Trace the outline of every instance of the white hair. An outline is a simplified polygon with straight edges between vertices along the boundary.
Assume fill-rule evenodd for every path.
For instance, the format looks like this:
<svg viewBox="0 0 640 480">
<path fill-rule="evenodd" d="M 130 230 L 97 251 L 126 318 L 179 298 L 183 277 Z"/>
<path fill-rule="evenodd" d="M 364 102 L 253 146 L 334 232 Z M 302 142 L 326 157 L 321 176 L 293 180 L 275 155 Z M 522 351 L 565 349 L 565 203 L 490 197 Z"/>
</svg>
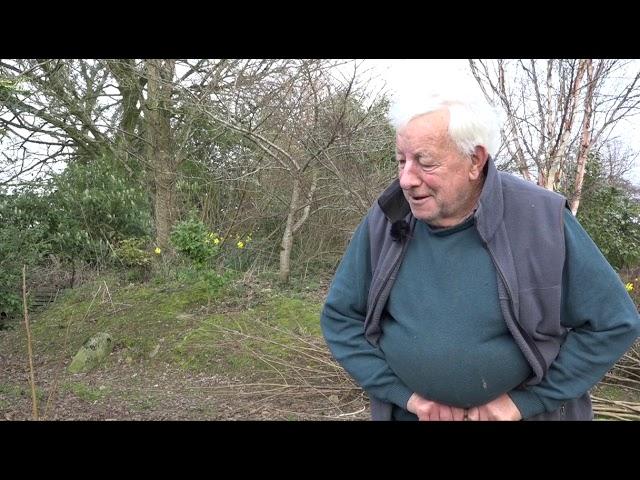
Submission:
<svg viewBox="0 0 640 480">
<path fill-rule="evenodd" d="M 495 155 L 499 142 L 500 135 L 498 119 L 495 110 L 485 102 L 481 101 L 477 98 L 447 97 L 436 95 L 427 96 L 421 95 L 412 95 L 393 98 L 389 112 L 389 121 L 395 129 L 400 129 L 416 117 L 428 113 L 444 109 L 448 110 L 450 117 L 448 131 L 450 137 L 461 152 L 472 155 L 476 146 L 483 146 L 490 155 Z"/>
</svg>

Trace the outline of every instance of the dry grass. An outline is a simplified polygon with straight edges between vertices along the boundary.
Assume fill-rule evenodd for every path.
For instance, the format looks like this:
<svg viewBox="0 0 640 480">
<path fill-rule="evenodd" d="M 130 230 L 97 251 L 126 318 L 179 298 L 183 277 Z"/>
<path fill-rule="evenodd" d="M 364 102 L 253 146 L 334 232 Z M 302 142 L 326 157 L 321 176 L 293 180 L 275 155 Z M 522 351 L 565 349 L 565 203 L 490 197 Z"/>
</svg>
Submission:
<svg viewBox="0 0 640 480">
<path fill-rule="evenodd" d="M 632 397 L 636 398 L 640 397 L 640 343 L 637 342 L 617 363 L 614 369 L 606 375 L 600 385 L 604 387 L 610 387 L 616 389 L 623 389 L 628 392 L 632 392 Z M 592 395 L 592 399 L 594 408 L 594 413 L 601 418 L 621 420 L 640 420 L 640 402 L 634 401 L 606 398 L 596 395 Z"/>
</svg>

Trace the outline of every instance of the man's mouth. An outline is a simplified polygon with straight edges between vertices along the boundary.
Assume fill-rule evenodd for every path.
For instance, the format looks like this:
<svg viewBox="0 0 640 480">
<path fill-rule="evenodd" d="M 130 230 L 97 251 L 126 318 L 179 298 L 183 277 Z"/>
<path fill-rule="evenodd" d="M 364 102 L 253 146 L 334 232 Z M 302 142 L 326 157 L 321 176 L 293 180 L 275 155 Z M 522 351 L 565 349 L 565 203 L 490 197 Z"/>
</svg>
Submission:
<svg viewBox="0 0 640 480">
<path fill-rule="evenodd" d="M 430 195 L 425 195 L 421 196 L 415 195 L 411 195 L 413 196 L 410 196 L 412 202 L 415 203 L 420 203 L 424 201 L 430 197 Z"/>
</svg>

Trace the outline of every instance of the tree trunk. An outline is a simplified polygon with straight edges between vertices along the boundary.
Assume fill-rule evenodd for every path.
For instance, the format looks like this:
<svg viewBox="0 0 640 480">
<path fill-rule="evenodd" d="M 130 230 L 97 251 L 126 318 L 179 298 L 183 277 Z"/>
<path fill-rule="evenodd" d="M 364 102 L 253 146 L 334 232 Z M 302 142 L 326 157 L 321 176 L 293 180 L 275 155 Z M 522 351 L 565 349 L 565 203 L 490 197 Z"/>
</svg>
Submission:
<svg viewBox="0 0 640 480">
<path fill-rule="evenodd" d="M 293 244 L 294 222 L 295 214 L 299 207 L 300 187 L 300 179 L 296 177 L 293 182 L 293 186 L 285 228 L 282 238 L 280 255 L 279 276 L 280 280 L 284 283 L 288 283 L 290 276 L 290 257 Z"/>
<path fill-rule="evenodd" d="M 293 187 L 289 210 L 281 245 L 280 264 L 280 279 L 286 283 L 289 281 L 290 267 L 290 256 L 295 234 L 309 218 L 312 200 L 317 187 L 319 178 L 318 174 L 318 170 L 314 170 L 312 176 L 312 180 L 310 188 L 306 196 L 306 200 L 303 208 L 300 201 L 301 177 L 295 177 Z M 294 222 L 295 216 L 302 207 L 302 212 L 298 220 Z"/>
<path fill-rule="evenodd" d="M 557 144 L 551 151 L 550 156 L 552 160 L 551 166 L 547 180 L 547 184 L 543 185 L 546 188 L 553 191 L 557 191 L 560 183 L 564 176 L 566 170 L 563 166 L 567 164 L 568 145 L 575 118 L 576 109 L 586 65 L 587 60 L 580 60 L 578 66 L 576 74 L 572 81 L 570 92 L 566 100 L 567 103 L 561 128 L 561 135 Z"/>
<path fill-rule="evenodd" d="M 172 83 L 175 67 L 175 60 L 157 60 L 153 59 L 146 61 L 148 84 L 147 102 L 145 108 L 148 142 L 147 152 L 148 162 L 152 166 L 155 191 L 154 211 L 156 232 L 156 245 L 162 249 L 167 248 L 170 230 L 173 222 L 173 210 L 174 192 L 176 177 L 176 167 L 171 148 L 172 144 L 172 134 L 170 122 L 171 116 L 170 108 Z"/>
<path fill-rule="evenodd" d="M 159 171 L 157 169 L 154 175 L 155 189 L 155 194 L 154 211 L 156 230 L 156 245 L 162 249 L 166 249 L 169 244 L 169 236 L 173 221 L 173 193 L 176 177 L 175 172 Z M 160 151 L 159 155 L 163 154 Z"/>
<path fill-rule="evenodd" d="M 581 139 L 577 161 L 577 168 L 573 198 L 570 203 L 571 210 L 574 216 L 576 215 L 580 204 L 585 171 L 586 162 L 591 145 L 591 122 L 593 111 L 593 101 L 594 89 L 593 66 L 592 61 L 590 58 L 587 62 L 587 91 L 584 101 L 584 113 L 582 126 Z"/>
<path fill-rule="evenodd" d="M 547 171 L 540 169 L 538 175 L 538 185 L 552 191 L 556 191 L 560 178 L 560 172 L 559 163 L 556 160 Z"/>
</svg>

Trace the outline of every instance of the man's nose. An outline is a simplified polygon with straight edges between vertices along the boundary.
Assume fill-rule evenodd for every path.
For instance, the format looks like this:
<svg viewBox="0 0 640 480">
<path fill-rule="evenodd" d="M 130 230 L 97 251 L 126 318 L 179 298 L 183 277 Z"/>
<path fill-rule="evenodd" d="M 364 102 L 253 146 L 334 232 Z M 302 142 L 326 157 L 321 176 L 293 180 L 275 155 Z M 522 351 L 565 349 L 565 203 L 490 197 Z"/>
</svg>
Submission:
<svg viewBox="0 0 640 480">
<path fill-rule="evenodd" d="M 421 181 L 417 171 L 415 162 L 410 161 L 406 161 L 399 171 L 399 175 L 400 185 L 402 189 L 406 190 L 420 185 Z"/>
</svg>

